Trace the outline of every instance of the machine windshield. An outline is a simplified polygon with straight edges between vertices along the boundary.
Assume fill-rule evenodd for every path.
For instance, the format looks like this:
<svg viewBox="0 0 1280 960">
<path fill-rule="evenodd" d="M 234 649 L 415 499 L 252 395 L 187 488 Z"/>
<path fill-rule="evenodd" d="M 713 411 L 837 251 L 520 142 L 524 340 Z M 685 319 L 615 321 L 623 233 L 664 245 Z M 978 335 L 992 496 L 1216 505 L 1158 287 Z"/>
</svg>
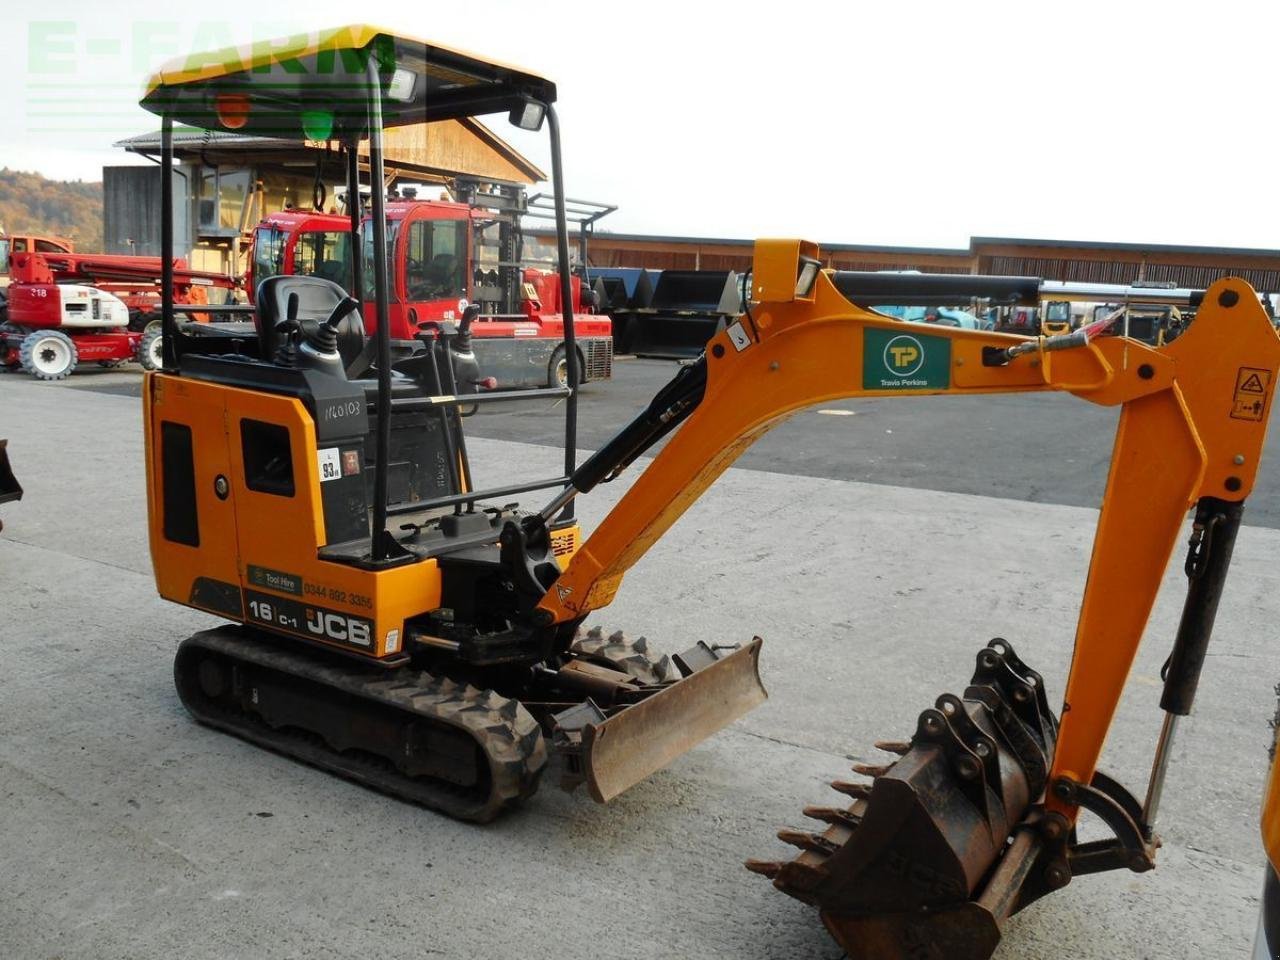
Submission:
<svg viewBox="0 0 1280 960">
<path fill-rule="evenodd" d="M 294 252 L 294 274 L 318 276 L 338 284 L 348 291 L 352 289 L 352 265 L 350 243 L 350 234 L 346 231 L 330 231 L 312 230 L 299 233 Z"/>
<path fill-rule="evenodd" d="M 408 299 L 418 301 L 459 298 L 466 296 L 467 220 L 417 220 L 410 225 L 407 241 L 406 288 Z"/>
<path fill-rule="evenodd" d="M 253 247 L 253 269 L 255 284 L 283 272 L 283 251 L 285 234 L 276 227 L 266 226 L 258 228 L 255 232 Z"/>
<path fill-rule="evenodd" d="M 374 241 L 373 232 L 366 221 L 361 228 L 362 262 L 361 284 L 362 288 L 362 298 L 368 301 L 373 301 L 376 295 L 375 288 L 374 259 Z M 400 226 L 399 221 L 386 221 L 386 245 L 388 282 L 392 284 L 394 276 L 394 253 Z"/>
</svg>

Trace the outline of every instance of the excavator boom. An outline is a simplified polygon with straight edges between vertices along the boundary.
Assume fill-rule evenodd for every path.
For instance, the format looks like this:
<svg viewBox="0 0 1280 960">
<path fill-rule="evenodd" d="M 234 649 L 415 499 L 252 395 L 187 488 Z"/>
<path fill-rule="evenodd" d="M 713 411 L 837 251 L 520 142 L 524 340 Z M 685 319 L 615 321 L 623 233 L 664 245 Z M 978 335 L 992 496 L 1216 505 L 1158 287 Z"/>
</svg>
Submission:
<svg viewBox="0 0 1280 960">
<path fill-rule="evenodd" d="M 1097 769 L 1098 758 L 1188 510 L 1197 506 L 1192 583 L 1162 704 L 1172 720 L 1189 711 L 1244 499 L 1253 488 L 1280 358 L 1280 339 L 1246 282 L 1223 279 L 1208 290 L 1196 322 L 1175 343 L 1159 348 L 1122 338 L 1074 334 L 1034 341 L 1003 334 L 903 325 L 859 305 L 928 289 L 917 277 L 866 277 L 806 268 L 817 262 L 817 249 L 797 241 L 759 241 L 756 245 L 754 307 L 711 342 L 697 366 L 686 368 L 640 418 L 580 469 L 553 508 L 615 474 L 679 422 L 680 427 L 579 550 L 538 606 L 547 621 L 571 625 L 612 600 L 626 572 L 750 444 L 800 409 L 841 398 L 1056 390 L 1121 410 L 1059 722 L 1049 711 L 1043 681 L 1000 639 L 981 652 L 970 689 L 922 715 L 920 728 L 901 761 L 873 772 L 875 787 L 845 786 L 856 802 L 844 811 L 818 813 L 830 826 L 824 835 L 780 833 L 804 851 L 793 864 L 750 863 L 790 894 L 820 906 L 825 922 L 852 957 L 909 957 L 912 942 L 927 942 L 961 956 L 987 956 L 998 940 L 998 923 L 1008 914 L 1078 874 L 1109 868 L 1150 869 L 1157 841 L 1151 831 L 1159 789 L 1144 806 Z M 1069 838 L 1081 805 L 1100 813 L 1117 835 L 1107 846 L 1079 848 Z M 893 863 L 917 863 L 939 881 L 933 894 L 921 896 L 891 883 Z M 966 793 L 965 804 L 933 802 L 940 790 Z M 1169 743 L 1164 738 L 1152 782 L 1162 781 Z M 967 278 L 997 296 L 1002 278 Z M 971 787 L 984 770 L 987 790 Z"/>
</svg>

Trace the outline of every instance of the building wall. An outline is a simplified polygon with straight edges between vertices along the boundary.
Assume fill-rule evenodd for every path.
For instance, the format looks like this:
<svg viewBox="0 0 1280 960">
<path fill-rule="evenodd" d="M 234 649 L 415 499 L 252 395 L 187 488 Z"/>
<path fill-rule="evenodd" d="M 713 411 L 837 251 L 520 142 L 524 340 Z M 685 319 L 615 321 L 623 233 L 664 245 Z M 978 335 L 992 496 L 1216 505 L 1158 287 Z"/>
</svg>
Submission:
<svg viewBox="0 0 1280 960">
<path fill-rule="evenodd" d="M 181 163 L 174 170 L 174 255 L 186 259 L 193 269 L 243 274 L 245 264 L 237 234 L 243 205 L 247 202 L 246 223 L 250 230 L 264 214 L 292 208 L 311 208 L 314 183 L 314 174 L 268 173 L 261 177 L 263 188 L 261 198 L 223 198 L 226 216 L 219 216 L 220 235 L 205 235 L 193 227 L 203 199 L 194 194 L 201 189 L 201 166 Z M 142 166 L 109 166 L 103 168 L 104 253 L 160 256 L 160 171 L 157 165 Z M 326 184 L 326 210 L 336 210 L 334 185 Z M 246 169 L 227 166 L 222 169 L 228 173 Z M 257 181 L 249 169 L 251 184 Z"/>
<path fill-rule="evenodd" d="M 980 246 L 976 247 L 978 272 L 1005 275 L 1036 276 L 1052 280 L 1123 284 L 1136 281 L 1171 282 L 1177 287 L 1202 289 L 1225 276 L 1240 276 L 1261 292 L 1280 292 L 1280 257 L 1257 256 L 1231 252 L 1179 253 L 1167 251 L 1139 251 L 1097 249 L 1067 250 L 1050 247 Z"/>
<path fill-rule="evenodd" d="M 1239 276 L 1264 293 L 1280 292 L 1280 252 L 1204 248 L 1142 247 L 1137 245 L 1034 242 L 974 238 L 968 251 L 833 246 L 821 248 L 825 263 L 831 268 L 864 271 L 909 270 L 937 273 L 975 273 L 1039 277 L 1049 280 L 1118 284 L 1129 284 L 1136 281 L 1169 282 L 1179 287 L 1203 289 L 1224 276 Z M 652 269 L 750 270 L 752 247 L 750 241 L 706 241 L 690 238 L 600 234 L 593 235 L 589 247 L 590 264 L 597 267 L 642 267 Z M 550 249 L 555 240 L 540 229 L 536 245 Z"/>
<path fill-rule="evenodd" d="M 745 272 L 750 269 L 753 247 L 751 241 L 731 243 L 703 243 L 670 238 L 648 238 L 615 236 L 599 232 L 591 238 L 588 252 L 590 264 L 597 267 L 641 267 L 651 269 L 671 269 Z M 966 253 L 953 254 L 927 251 L 823 250 L 824 261 L 830 268 L 850 270 L 915 270 L 939 273 L 972 273 L 972 257 Z M 539 245 L 552 246 L 555 239 L 540 230 L 536 239 Z"/>
<path fill-rule="evenodd" d="M 160 256 L 160 171 L 157 165 L 142 166 L 108 166 L 103 168 L 103 207 L 104 253 Z M 175 175 L 173 183 L 174 197 L 175 254 L 184 257 L 189 255 L 191 247 L 189 210 L 186 201 L 187 187 L 182 177 Z"/>
</svg>

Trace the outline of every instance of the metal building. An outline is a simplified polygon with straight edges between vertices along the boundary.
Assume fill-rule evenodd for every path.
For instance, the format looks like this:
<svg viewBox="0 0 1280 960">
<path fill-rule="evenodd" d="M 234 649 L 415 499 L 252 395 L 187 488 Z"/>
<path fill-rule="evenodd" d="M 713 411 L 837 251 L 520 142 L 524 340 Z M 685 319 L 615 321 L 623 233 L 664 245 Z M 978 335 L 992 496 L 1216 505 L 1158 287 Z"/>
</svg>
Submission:
<svg viewBox="0 0 1280 960">
<path fill-rule="evenodd" d="M 825 262 L 833 268 L 863 270 L 919 270 L 923 272 L 968 273 L 1034 276 L 1063 281 L 1122 284 L 1140 281 L 1171 283 L 1179 287 L 1204 288 L 1220 277 L 1232 275 L 1244 278 L 1261 292 L 1280 293 L 1280 250 L 985 237 L 973 237 L 967 248 L 936 248 L 820 243 Z M 660 236 L 611 233 L 603 230 L 592 235 L 589 262 L 596 267 L 643 267 L 651 269 L 730 270 L 741 272 L 750 269 L 753 242 L 748 239 Z M 546 231 L 540 231 L 539 241 L 546 242 Z"/>
</svg>

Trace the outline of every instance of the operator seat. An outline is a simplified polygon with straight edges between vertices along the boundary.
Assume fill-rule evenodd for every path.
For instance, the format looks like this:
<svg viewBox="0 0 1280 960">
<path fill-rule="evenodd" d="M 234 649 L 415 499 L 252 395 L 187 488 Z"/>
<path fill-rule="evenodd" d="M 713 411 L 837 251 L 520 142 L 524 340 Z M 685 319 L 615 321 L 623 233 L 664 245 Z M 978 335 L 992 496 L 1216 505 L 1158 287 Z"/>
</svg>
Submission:
<svg viewBox="0 0 1280 960">
<path fill-rule="evenodd" d="M 257 287 L 254 321 L 258 336 L 262 360 L 271 361 L 279 344 L 279 335 L 275 329 L 276 323 L 288 317 L 289 296 L 296 294 L 298 299 L 297 318 L 305 336 L 310 337 L 316 330 L 349 295 L 341 286 L 324 278 L 306 275 L 276 275 L 263 280 Z M 365 336 L 363 320 L 359 308 L 352 307 L 342 318 L 337 327 L 337 348 L 345 367 L 349 366 L 364 348 Z"/>
</svg>

